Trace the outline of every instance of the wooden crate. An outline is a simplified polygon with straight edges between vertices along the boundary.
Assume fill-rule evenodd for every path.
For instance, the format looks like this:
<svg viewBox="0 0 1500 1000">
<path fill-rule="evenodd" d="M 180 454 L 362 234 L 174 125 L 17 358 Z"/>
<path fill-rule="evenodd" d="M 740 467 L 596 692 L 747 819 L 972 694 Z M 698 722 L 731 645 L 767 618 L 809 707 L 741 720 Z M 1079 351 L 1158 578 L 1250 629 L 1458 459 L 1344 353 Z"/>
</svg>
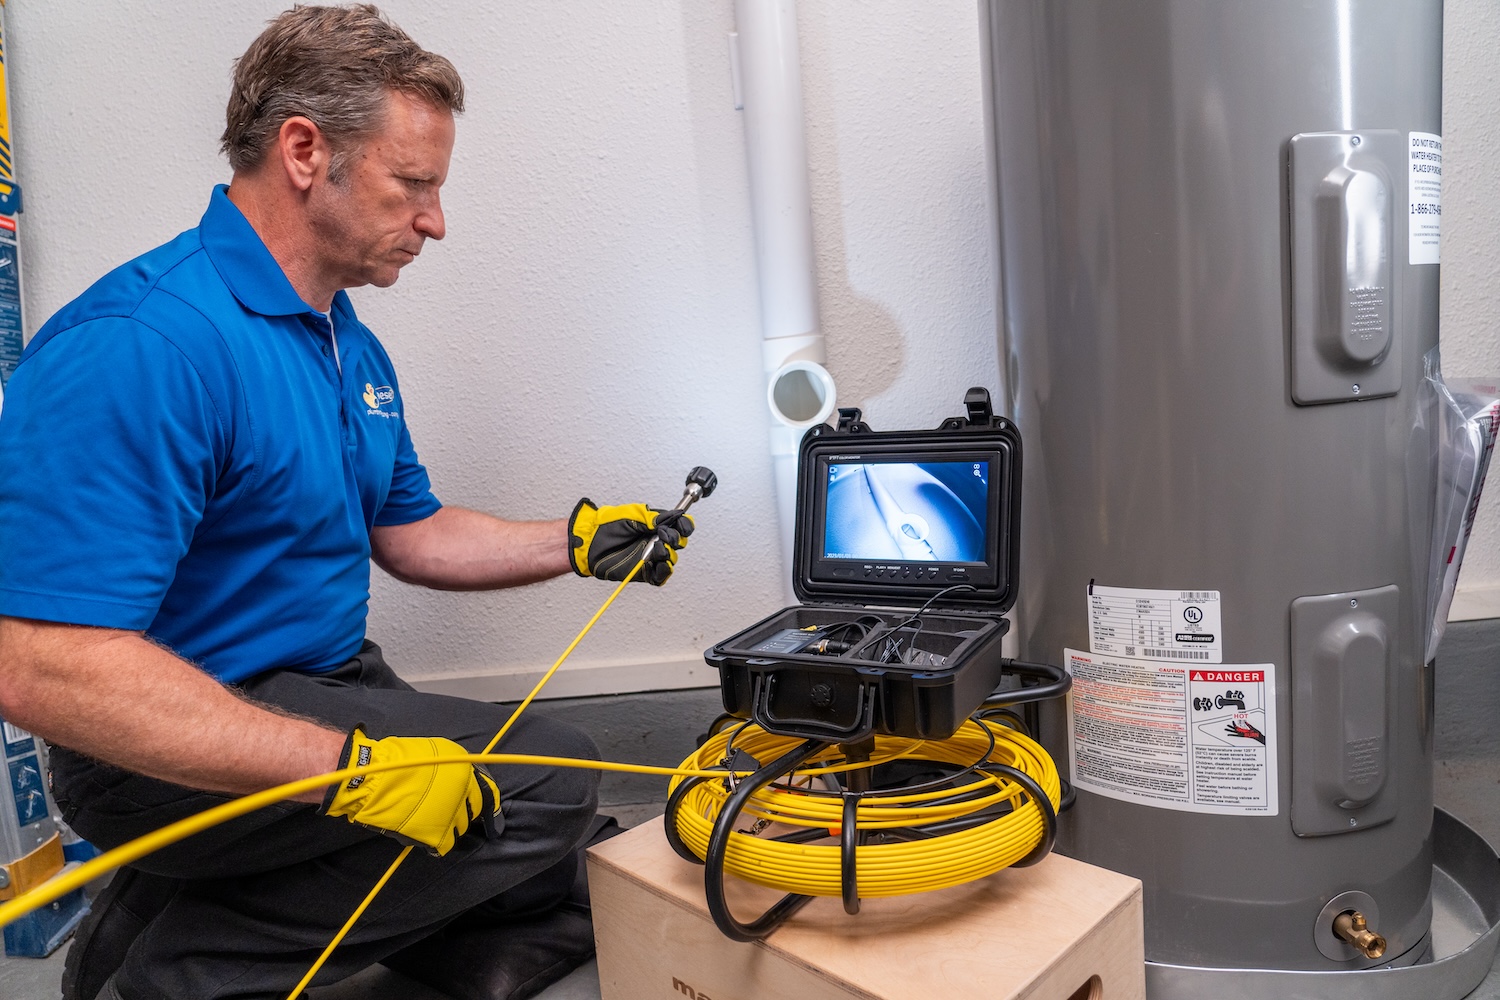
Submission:
<svg viewBox="0 0 1500 1000">
<path fill-rule="evenodd" d="M 982 997 L 988 1000 L 1145 1000 L 1141 882 L 1055 854 L 1034 867 L 1009 870 L 963 887 L 904 897 L 865 900 L 858 916 L 848 916 L 837 899 L 816 899 L 764 941 L 746 944 L 725 939 L 713 924 L 704 900 L 703 867 L 684 862 L 668 847 L 658 819 L 589 849 L 588 865 L 603 1000 L 907 1000 Z M 759 914 L 781 894 L 729 879 L 730 909 L 744 920 Z"/>
</svg>

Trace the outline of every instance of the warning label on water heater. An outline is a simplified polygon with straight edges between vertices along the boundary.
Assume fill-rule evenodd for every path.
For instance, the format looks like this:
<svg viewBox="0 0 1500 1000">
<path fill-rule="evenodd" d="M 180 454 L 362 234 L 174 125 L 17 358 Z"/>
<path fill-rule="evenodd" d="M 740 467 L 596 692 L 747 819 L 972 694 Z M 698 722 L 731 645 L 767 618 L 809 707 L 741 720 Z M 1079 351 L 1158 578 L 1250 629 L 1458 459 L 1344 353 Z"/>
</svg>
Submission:
<svg viewBox="0 0 1500 1000">
<path fill-rule="evenodd" d="M 1089 585 L 1087 596 L 1091 651 L 1129 657 L 1208 663 L 1222 663 L 1223 643 L 1220 591 L 1146 590 Z"/>
<path fill-rule="evenodd" d="M 1408 136 L 1409 158 L 1409 264 L 1440 264 L 1442 141 L 1441 135 L 1413 131 Z"/>
<path fill-rule="evenodd" d="M 1277 815 L 1278 807 L 1274 673 L 1273 664 L 1198 667 L 1067 650 L 1064 655 L 1074 683 L 1069 698 L 1069 736 L 1073 785 L 1110 798 L 1184 811 L 1239 815 Z"/>
</svg>

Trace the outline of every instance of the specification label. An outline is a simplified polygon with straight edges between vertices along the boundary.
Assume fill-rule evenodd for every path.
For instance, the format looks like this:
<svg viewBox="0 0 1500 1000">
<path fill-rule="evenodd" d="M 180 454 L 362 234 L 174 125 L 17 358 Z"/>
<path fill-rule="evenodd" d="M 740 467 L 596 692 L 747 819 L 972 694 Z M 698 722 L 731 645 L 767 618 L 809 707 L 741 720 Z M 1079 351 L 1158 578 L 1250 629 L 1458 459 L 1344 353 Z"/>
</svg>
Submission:
<svg viewBox="0 0 1500 1000">
<path fill-rule="evenodd" d="M 1408 137 L 1409 160 L 1409 264 L 1440 264 L 1442 137 L 1436 134 L 1421 132 L 1411 132 Z"/>
<path fill-rule="evenodd" d="M 1273 664 L 1197 667 L 1065 650 L 1065 658 L 1074 683 L 1070 694 L 1069 731 L 1073 785 L 1107 797 L 1184 811 L 1240 815 L 1277 815 L 1278 801 Z"/>
<path fill-rule="evenodd" d="M 1216 664 L 1222 662 L 1223 654 L 1220 593 L 1216 591 L 1180 591 L 1129 589 L 1089 585 L 1087 597 L 1091 652 L 1127 657 Z"/>
</svg>

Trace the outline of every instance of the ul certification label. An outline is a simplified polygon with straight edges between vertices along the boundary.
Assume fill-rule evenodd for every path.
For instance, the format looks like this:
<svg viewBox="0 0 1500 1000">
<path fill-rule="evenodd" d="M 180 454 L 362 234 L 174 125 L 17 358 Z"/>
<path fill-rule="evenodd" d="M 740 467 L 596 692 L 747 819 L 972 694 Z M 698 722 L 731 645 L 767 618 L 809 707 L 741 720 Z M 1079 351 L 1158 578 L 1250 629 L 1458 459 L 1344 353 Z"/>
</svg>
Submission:
<svg viewBox="0 0 1500 1000">
<path fill-rule="evenodd" d="M 1087 596 L 1091 652 L 1128 657 L 1217 664 L 1223 661 L 1220 592 L 1128 589 L 1090 585 Z"/>
<path fill-rule="evenodd" d="M 1181 811 L 1237 815 L 1277 815 L 1278 799 L 1273 665 L 1195 667 L 1065 650 L 1068 669 L 1073 678 L 1069 717 L 1073 785 L 1107 797 Z"/>
<path fill-rule="evenodd" d="M 1442 137 L 1433 133 L 1412 132 L 1408 136 L 1409 155 L 1409 264 L 1440 264 L 1441 183 L 1442 169 Z"/>
</svg>

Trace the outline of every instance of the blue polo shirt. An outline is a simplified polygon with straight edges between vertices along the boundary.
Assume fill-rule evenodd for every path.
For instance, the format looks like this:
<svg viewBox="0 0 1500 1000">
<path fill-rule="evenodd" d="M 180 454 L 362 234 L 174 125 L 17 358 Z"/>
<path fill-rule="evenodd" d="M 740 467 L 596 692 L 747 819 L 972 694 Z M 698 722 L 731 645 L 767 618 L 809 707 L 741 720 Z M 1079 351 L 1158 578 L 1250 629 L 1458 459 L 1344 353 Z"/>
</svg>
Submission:
<svg viewBox="0 0 1500 1000">
<path fill-rule="evenodd" d="M 356 653 L 363 639 L 369 590 L 370 528 L 421 520 L 440 508 L 410 440 L 393 365 L 374 335 L 358 320 L 345 293 L 336 294 L 329 319 L 303 302 L 263 243 L 220 186 L 198 227 L 108 274 L 51 319 L 30 342 L 5 392 L 0 419 L 0 615 L 144 631 L 230 684 L 278 666 L 316 672 L 333 668 Z"/>
</svg>

